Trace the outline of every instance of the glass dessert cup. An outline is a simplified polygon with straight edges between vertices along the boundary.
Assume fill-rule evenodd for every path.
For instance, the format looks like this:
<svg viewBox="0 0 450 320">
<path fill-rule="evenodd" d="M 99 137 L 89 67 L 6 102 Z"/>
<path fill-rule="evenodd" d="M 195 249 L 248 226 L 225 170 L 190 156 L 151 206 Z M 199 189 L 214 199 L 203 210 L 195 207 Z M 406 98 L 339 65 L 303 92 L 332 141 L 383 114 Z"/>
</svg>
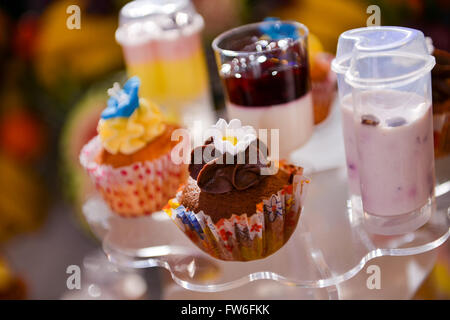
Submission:
<svg viewBox="0 0 450 320">
<path fill-rule="evenodd" d="M 343 119 L 343 126 L 351 194 L 358 195 L 358 181 L 365 221 L 368 229 L 375 233 L 388 235 L 405 233 L 416 229 L 425 224 L 433 212 L 435 175 L 434 170 L 433 130 L 431 100 L 431 84 L 430 71 L 434 65 L 434 58 L 428 54 L 423 34 L 416 30 L 397 27 L 384 27 L 380 28 L 362 28 L 348 31 L 341 35 L 338 46 L 338 54 L 333 66 L 339 77 L 338 81 Z"/>
<path fill-rule="evenodd" d="M 226 95 L 226 105 L 228 117 L 240 119 L 245 124 L 250 125 L 257 129 L 279 129 L 279 146 L 280 158 L 287 158 L 291 152 L 305 144 L 313 132 L 314 120 L 311 88 L 309 74 L 307 47 L 308 29 L 300 23 L 288 21 L 265 21 L 239 27 L 228 31 L 218 36 L 213 42 L 212 46 L 215 52 L 217 65 Z M 278 34 L 278 30 L 284 27 L 289 27 L 294 33 Z"/>
<path fill-rule="evenodd" d="M 355 123 L 360 169 L 361 196 L 365 215 L 367 222 L 378 233 L 401 233 L 418 228 L 428 220 L 433 210 L 435 177 L 434 168 L 434 159 L 431 103 L 410 92 L 406 93 L 397 91 L 377 90 L 373 92 L 355 95 L 356 117 L 361 117 L 361 121 Z M 379 101 L 381 97 L 383 102 L 377 104 L 377 108 L 391 111 L 386 113 L 380 113 L 372 111 L 370 115 L 376 113 L 381 122 L 376 126 L 366 124 L 365 119 L 369 107 L 373 105 L 374 99 Z M 410 115 L 402 110 L 396 114 L 390 107 L 403 105 L 415 110 Z M 358 110 L 358 105 L 366 111 Z"/>
<path fill-rule="evenodd" d="M 203 18 L 197 13 L 189 0 L 172 0 L 168 1 L 150 0 L 128 2 L 122 9 L 120 13 L 119 24 L 116 34 L 116 40 L 122 46 L 128 76 L 139 76 L 142 82 L 141 96 L 159 104 L 168 119 L 175 122 L 181 123 L 192 130 L 194 134 L 200 130 L 199 125 L 208 126 L 214 121 L 214 116 L 208 83 L 208 77 L 206 63 L 202 45 L 201 35 L 204 25 Z"/>
</svg>

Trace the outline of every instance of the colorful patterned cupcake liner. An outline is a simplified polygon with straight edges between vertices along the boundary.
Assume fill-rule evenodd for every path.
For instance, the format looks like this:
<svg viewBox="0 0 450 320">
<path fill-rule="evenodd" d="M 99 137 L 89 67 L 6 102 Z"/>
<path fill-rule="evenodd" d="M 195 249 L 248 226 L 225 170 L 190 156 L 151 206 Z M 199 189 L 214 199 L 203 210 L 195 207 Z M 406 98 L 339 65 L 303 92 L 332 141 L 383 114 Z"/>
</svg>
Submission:
<svg viewBox="0 0 450 320">
<path fill-rule="evenodd" d="M 280 249 L 289 239 L 295 230 L 301 213 L 303 200 L 310 180 L 302 175 L 295 175 L 292 184 L 284 186 L 281 190 L 256 206 L 256 212 L 249 217 L 245 214 L 241 215 L 233 215 L 227 219 L 222 219 L 213 224 L 212 218 L 202 212 L 194 213 L 179 203 L 181 191 L 179 191 L 176 198 L 170 200 L 164 210 L 176 224 L 198 247 L 212 256 L 221 260 L 238 261 L 247 261 L 265 258 Z"/>
<path fill-rule="evenodd" d="M 97 189 L 113 211 L 117 214 L 124 217 L 136 217 L 150 214 L 155 211 L 161 210 L 168 200 L 176 194 L 180 184 L 185 182 L 187 175 L 186 165 L 182 164 L 177 165 L 170 159 L 170 152 L 162 156 L 155 160 L 136 163 L 126 166 L 115 168 L 109 165 L 104 165 L 98 164 L 95 160 L 101 149 L 101 141 L 97 135 L 87 144 L 83 148 L 80 155 L 80 162 L 87 171 Z"/>
</svg>

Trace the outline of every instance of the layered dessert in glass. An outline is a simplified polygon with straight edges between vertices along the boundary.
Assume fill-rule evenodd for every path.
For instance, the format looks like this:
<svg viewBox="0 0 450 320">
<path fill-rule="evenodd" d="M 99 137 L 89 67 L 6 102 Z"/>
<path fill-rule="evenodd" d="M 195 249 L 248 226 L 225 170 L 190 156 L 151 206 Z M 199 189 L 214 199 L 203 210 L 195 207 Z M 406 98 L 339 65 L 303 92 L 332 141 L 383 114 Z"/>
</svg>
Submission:
<svg viewBox="0 0 450 320">
<path fill-rule="evenodd" d="M 167 1 L 153 0 L 131 1 L 125 5 L 120 12 L 119 27 L 116 33 L 116 40 L 122 45 L 128 76 L 138 76 L 141 80 L 141 97 L 155 101 L 161 108 L 167 118 L 174 122 L 180 122 L 192 129 L 195 121 L 202 121 L 206 127 L 213 123 L 214 117 L 208 84 L 207 68 L 202 45 L 201 34 L 204 25 L 203 18 L 197 13 L 189 0 L 171 0 Z"/>
<path fill-rule="evenodd" d="M 433 109 L 434 131 L 435 155 L 437 157 L 446 156 L 450 154 L 450 52 L 440 49 L 434 49 L 433 54 L 436 60 L 436 65 L 432 71 L 432 85 Z"/>
<path fill-rule="evenodd" d="M 264 22 L 247 25 L 225 32 L 214 40 L 213 45 L 220 74 L 227 99 L 226 103 L 228 117 L 240 119 L 244 123 L 259 129 L 279 129 L 279 152 L 281 157 L 287 157 L 291 152 L 305 144 L 312 134 L 314 122 L 306 43 L 308 31 L 304 26 L 297 22 L 265 21 Z"/>
</svg>

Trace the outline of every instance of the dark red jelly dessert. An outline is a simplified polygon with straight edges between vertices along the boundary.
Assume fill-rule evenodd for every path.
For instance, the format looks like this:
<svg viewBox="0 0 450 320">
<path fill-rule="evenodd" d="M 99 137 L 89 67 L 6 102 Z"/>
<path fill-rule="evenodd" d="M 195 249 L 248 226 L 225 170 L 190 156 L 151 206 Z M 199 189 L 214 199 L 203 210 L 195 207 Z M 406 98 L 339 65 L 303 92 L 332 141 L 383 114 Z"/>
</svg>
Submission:
<svg viewBox="0 0 450 320">
<path fill-rule="evenodd" d="M 247 45 L 242 45 L 240 50 L 235 42 L 233 50 L 245 52 L 254 52 L 254 54 L 250 54 L 235 58 L 227 62 L 222 65 L 221 74 L 227 93 L 229 101 L 233 104 L 250 107 L 269 106 L 285 103 L 295 100 L 307 93 L 310 89 L 308 64 L 306 51 L 301 44 L 290 39 L 284 39 L 283 42 L 260 40 L 256 39 L 248 44 L 251 39 L 247 38 L 246 41 Z"/>
</svg>

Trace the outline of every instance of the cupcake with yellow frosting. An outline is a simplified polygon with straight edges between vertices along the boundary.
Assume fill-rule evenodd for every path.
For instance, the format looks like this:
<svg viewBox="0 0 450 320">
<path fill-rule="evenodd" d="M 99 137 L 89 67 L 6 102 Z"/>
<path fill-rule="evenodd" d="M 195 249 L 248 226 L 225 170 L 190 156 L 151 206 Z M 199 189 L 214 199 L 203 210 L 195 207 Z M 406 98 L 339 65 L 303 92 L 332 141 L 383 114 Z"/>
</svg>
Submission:
<svg viewBox="0 0 450 320">
<path fill-rule="evenodd" d="M 171 159 L 171 151 L 179 141 L 172 141 L 171 137 L 174 130 L 180 128 L 172 124 L 165 122 L 163 116 L 155 104 L 139 97 L 138 92 L 140 84 L 139 78 L 133 77 L 128 80 L 122 89 L 117 82 L 108 92 L 110 96 L 106 109 L 102 112 L 97 129 L 98 135 L 85 145 L 80 154 L 80 162 L 87 171 L 95 184 L 97 189 L 109 205 L 113 212 L 125 217 L 135 217 L 149 214 L 162 208 L 167 201 L 175 194 L 179 185 L 184 182 L 187 176 L 186 165 L 174 163 Z"/>
</svg>

